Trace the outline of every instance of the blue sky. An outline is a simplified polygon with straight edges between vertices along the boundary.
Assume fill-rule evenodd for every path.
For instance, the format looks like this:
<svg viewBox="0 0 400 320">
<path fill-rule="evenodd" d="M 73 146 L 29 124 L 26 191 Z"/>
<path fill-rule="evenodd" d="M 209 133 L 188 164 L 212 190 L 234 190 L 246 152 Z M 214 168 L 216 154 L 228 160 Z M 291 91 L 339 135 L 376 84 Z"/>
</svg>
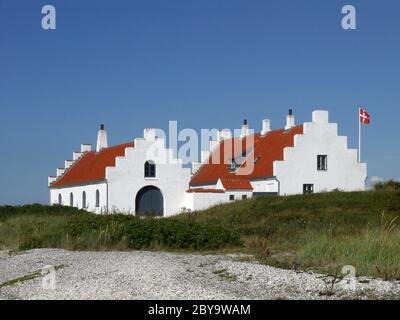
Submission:
<svg viewBox="0 0 400 320">
<path fill-rule="evenodd" d="M 144 127 L 167 128 L 168 120 L 177 120 L 180 128 L 238 128 L 245 117 L 251 126 L 260 131 L 262 118 L 271 118 L 273 128 L 283 127 L 288 107 L 293 108 L 298 122 L 311 120 L 311 110 L 322 108 L 330 111 L 332 121 L 338 122 L 340 134 L 349 136 L 349 146 L 357 148 L 357 107 L 363 104 L 372 115 L 372 124 L 363 131 L 363 160 L 368 162 L 369 176 L 400 179 L 399 119 L 400 83 L 399 0 L 330 1 L 310 0 L 273 1 L 259 0 L 144 0 L 140 1 L 16 0 L 0 0 L 0 204 L 44 203 L 48 201 L 47 176 L 53 175 L 82 143 L 95 143 L 98 125 L 106 123 L 111 144 L 123 143 L 141 135 Z M 41 28 L 41 7 L 47 4 L 55 5 L 57 12 L 57 30 L 47 32 Z M 342 30 L 341 25 L 341 7 L 346 4 L 355 5 L 357 12 L 357 30 Z"/>
</svg>

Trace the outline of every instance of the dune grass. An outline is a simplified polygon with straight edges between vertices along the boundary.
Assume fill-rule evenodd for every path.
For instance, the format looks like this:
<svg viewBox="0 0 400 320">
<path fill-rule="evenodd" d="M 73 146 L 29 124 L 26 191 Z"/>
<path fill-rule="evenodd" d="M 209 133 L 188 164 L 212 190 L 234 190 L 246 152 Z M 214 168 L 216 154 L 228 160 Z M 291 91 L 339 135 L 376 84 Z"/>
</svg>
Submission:
<svg viewBox="0 0 400 320">
<path fill-rule="evenodd" d="M 259 261 L 278 267 L 303 270 L 307 269 L 329 273 L 334 273 L 345 265 L 355 266 L 357 274 L 378 277 L 388 280 L 400 279 L 400 191 L 395 189 L 348 193 L 338 192 L 282 197 L 260 197 L 218 206 L 200 212 L 186 212 L 174 217 L 159 219 L 152 218 L 140 219 L 132 216 L 120 215 L 95 215 L 72 208 L 56 206 L 52 207 L 35 205 L 18 207 L 0 207 L 0 247 L 16 250 L 22 250 L 34 248 L 63 248 L 73 250 L 116 250 L 139 249 L 207 251 L 218 252 L 225 250 L 254 254 Z"/>
<path fill-rule="evenodd" d="M 350 193 L 336 192 L 285 197 L 260 197 L 216 207 L 200 212 L 192 213 L 190 217 L 180 216 L 180 218 L 210 224 L 224 226 L 241 235 L 245 252 L 255 254 L 260 261 L 275 266 L 293 269 L 307 269 L 330 273 L 335 273 L 346 265 L 354 266 L 358 275 L 366 275 L 380 277 L 389 280 L 400 279 L 400 191 L 384 191 L 354 192 Z"/>
</svg>

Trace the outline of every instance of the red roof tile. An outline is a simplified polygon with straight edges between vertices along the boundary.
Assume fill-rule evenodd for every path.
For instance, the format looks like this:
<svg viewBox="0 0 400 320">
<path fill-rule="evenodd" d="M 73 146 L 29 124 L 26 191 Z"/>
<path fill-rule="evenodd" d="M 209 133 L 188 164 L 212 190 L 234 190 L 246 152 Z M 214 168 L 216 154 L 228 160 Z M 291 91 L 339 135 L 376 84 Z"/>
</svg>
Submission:
<svg viewBox="0 0 400 320">
<path fill-rule="evenodd" d="M 92 151 L 86 153 L 75 163 L 55 182 L 51 184 L 51 187 L 62 187 L 74 185 L 87 184 L 92 182 L 105 180 L 106 176 L 106 167 L 111 167 L 115 166 L 116 157 L 123 156 L 125 155 L 125 148 L 134 146 L 133 142 L 103 149 L 99 152 Z"/>
<path fill-rule="evenodd" d="M 223 178 L 222 177 L 221 182 L 223 186 L 226 190 L 253 190 L 253 189 L 249 180 L 245 179 L 237 179 L 227 178 Z"/>
<path fill-rule="evenodd" d="M 248 180 L 273 176 L 273 162 L 279 160 L 283 160 L 283 151 L 285 147 L 294 147 L 294 136 L 298 134 L 303 134 L 303 125 L 287 130 L 281 129 L 268 132 L 264 137 L 259 134 L 254 135 L 254 144 L 242 148 L 247 150 L 247 157 L 243 164 L 236 171 L 232 172 L 229 169 L 229 163 L 231 159 L 238 156 L 237 147 L 246 139 L 234 138 L 222 141 L 212 154 L 207 162 L 201 166 L 197 173 L 192 178 L 190 182 L 190 186 L 197 186 L 217 183 L 218 179 L 225 179 L 223 178 L 233 179 Z M 255 162 L 251 173 L 245 171 L 253 164 L 249 161 Z M 227 148 L 226 144 L 229 144 Z"/>
</svg>

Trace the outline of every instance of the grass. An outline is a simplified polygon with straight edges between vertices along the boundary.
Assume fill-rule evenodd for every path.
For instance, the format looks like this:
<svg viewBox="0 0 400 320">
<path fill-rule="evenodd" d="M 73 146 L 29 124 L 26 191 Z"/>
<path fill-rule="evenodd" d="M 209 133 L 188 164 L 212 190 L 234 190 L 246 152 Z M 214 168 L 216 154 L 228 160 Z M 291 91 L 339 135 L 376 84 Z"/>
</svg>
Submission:
<svg viewBox="0 0 400 320">
<path fill-rule="evenodd" d="M 260 262 L 279 267 L 302 270 L 312 270 L 330 274 L 337 272 L 345 265 L 355 266 L 357 275 L 379 277 L 387 280 L 400 279 L 400 191 L 394 188 L 383 188 L 375 191 L 343 193 L 338 192 L 282 197 L 260 197 L 218 206 L 203 211 L 186 213 L 170 218 L 158 219 L 151 218 L 141 219 L 132 216 L 116 215 L 96 215 L 66 207 L 49 207 L 36 205 L 17 207 L 0 207 L 0 247 L 17 250 L 48 247 L 75 250 L 118 250 L 137 249 L 160 250 L 188 250 L 198 252 L 239 252 L 254 255 Z"/>
<path fill-rule="evenodd" d="M 224 226 L 240 235 L 244 245 L 242 252 L 255 254 L 258 260 L 269 265 L 285 268 L 303 270 L 311 270 L 332 274 L 346 265 L 354 266 L 358 275 L 364 275 L 378 277 L 388 280 L 400 279 L 400 191 L 394 190 L 374 190 L 376 191 L 346 193 L 336 192 L 285 197 L 262 197 L 223 205 L 200 212 L 192 213 L 190 217 L 180 216 L 180 218 L 215 225 Z"/>
</svg>

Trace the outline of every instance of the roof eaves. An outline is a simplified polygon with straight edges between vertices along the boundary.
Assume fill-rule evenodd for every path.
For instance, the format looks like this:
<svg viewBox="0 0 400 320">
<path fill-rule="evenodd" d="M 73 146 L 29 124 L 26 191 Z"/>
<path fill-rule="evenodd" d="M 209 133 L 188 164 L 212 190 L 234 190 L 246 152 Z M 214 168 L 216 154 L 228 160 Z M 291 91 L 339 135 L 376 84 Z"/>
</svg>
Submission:
<svg viewBox="0 0 400 320">
<path fill-rule="evenodd" d="M 55 186 L 51 185 L 50 184 L 49 189 L 61 189 L 75 187 L 91 185 L 106 183 L 108 181 L 105 179 L 101 179 L 99 180 L 92 180 L 84 181 L 80 183 L 70 184 L 64 184 L 59 186 Z"/>
</svg>

